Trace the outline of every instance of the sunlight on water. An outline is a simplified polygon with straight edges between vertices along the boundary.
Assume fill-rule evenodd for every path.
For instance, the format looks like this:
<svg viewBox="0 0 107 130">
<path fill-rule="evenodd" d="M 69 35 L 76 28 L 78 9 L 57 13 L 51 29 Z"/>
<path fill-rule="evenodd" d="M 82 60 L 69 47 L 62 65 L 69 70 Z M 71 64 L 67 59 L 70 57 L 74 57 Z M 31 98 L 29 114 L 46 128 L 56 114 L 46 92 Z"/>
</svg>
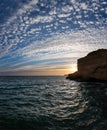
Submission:
<svg viewBox="0 0 107 130">
<path fill-rule="evenodd" d="M 65 80 L 65 78 L 63 77 L 1 77 L 0 80 L 0 129 L 3 130 L 15 130 L 17 129 L 24 130 L 22 129 L 29 130 L 64 130 L 106 130 L 103 128 L 107 128 L 106 121 L 107 123 L 107 116 L 106 112 L 107 104 L 106 106 L 107 96 L 106 92 L 107 94 L 106 84 L 94 83 L 81 83 L 73 81 Z"/>
</svg>

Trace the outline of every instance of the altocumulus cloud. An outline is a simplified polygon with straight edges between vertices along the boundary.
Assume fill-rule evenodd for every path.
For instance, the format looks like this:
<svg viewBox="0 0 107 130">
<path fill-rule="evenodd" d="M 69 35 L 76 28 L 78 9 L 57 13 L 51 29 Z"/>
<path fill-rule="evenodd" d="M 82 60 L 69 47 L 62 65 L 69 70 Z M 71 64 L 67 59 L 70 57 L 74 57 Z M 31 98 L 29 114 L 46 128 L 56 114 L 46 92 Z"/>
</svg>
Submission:
<svg viewBox="0 0 107 130">
<path fill-rule="evenodd" d="M 35 74 L 39 71 L 43 71 L 47 68 L 53 69 L 66 68 L 71 64 L 76 64 L 76 60 L 80 57 L 84 55 L 93 50 L 100 48 L 107 48 L 107 4 L 106 0 L 91 0 L 87 1 L 79 0 L 38 0 L 14 0 L 16 1 L 8 0 L 4 0 L 6 1 L 1 1 L 0 6 L 0 65 L 0 71 L 5 73 L 9 73 L 16 72 L 16 76 L 19 71 L 31 71 L 35 70 Z"/>
</svg>

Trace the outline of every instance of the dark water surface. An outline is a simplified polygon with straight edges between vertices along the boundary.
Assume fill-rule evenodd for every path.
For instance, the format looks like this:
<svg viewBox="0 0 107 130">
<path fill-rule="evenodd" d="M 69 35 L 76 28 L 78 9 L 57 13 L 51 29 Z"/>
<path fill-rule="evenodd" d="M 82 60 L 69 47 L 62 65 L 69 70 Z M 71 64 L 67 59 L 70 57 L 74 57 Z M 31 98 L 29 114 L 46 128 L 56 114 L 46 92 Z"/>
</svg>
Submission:
<svg viewBox="0 0 107 130">
<path fill-rule="evenodd" d="M 0 130 L 107 130 L 107 84 L 103 83 L 81 83 L 73 81 L 66 80 L 65 77 L 0 77 Z"/>
</svg>

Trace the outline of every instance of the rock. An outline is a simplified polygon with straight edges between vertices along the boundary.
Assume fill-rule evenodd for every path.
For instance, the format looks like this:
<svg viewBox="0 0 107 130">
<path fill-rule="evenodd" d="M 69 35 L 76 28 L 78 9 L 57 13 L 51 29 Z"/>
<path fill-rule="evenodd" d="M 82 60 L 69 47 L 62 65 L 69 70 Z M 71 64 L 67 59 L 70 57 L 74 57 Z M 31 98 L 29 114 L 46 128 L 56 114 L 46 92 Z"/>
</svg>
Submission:
<svg viewBox="0 0 107 130">
<path fill-rule="evenodd" d="M 107 81 L 107 49 L 100 49 L 96 51 L 94 51 L 90 53 L 86 56 L 82 58 L 78 59 L 77 65 L 78 69 L 78 71 L 72 74 L 69 74 L 67 77 L 67 79 L 75 80 L 84 81 Z"/>
</svg>

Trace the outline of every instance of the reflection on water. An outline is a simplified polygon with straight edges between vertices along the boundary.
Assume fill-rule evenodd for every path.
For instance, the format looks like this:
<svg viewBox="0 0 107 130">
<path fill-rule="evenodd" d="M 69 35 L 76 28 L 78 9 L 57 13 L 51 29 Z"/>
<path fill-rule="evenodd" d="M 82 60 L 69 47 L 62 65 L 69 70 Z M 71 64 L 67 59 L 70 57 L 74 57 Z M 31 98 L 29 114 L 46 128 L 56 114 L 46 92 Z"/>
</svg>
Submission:
<svg viewBox="0 0 107 130">
<path fill-rule="evenodd" d="M 65 78 L 63 77 L 0 77 L 0 130 L 24 130 L 22 129 L 29 130 L 106 130 L 107 128 L 107 89 L 106 84 L 102 83 L 81 83 L 73 81 L 65 80 Z"/>
</svg>

